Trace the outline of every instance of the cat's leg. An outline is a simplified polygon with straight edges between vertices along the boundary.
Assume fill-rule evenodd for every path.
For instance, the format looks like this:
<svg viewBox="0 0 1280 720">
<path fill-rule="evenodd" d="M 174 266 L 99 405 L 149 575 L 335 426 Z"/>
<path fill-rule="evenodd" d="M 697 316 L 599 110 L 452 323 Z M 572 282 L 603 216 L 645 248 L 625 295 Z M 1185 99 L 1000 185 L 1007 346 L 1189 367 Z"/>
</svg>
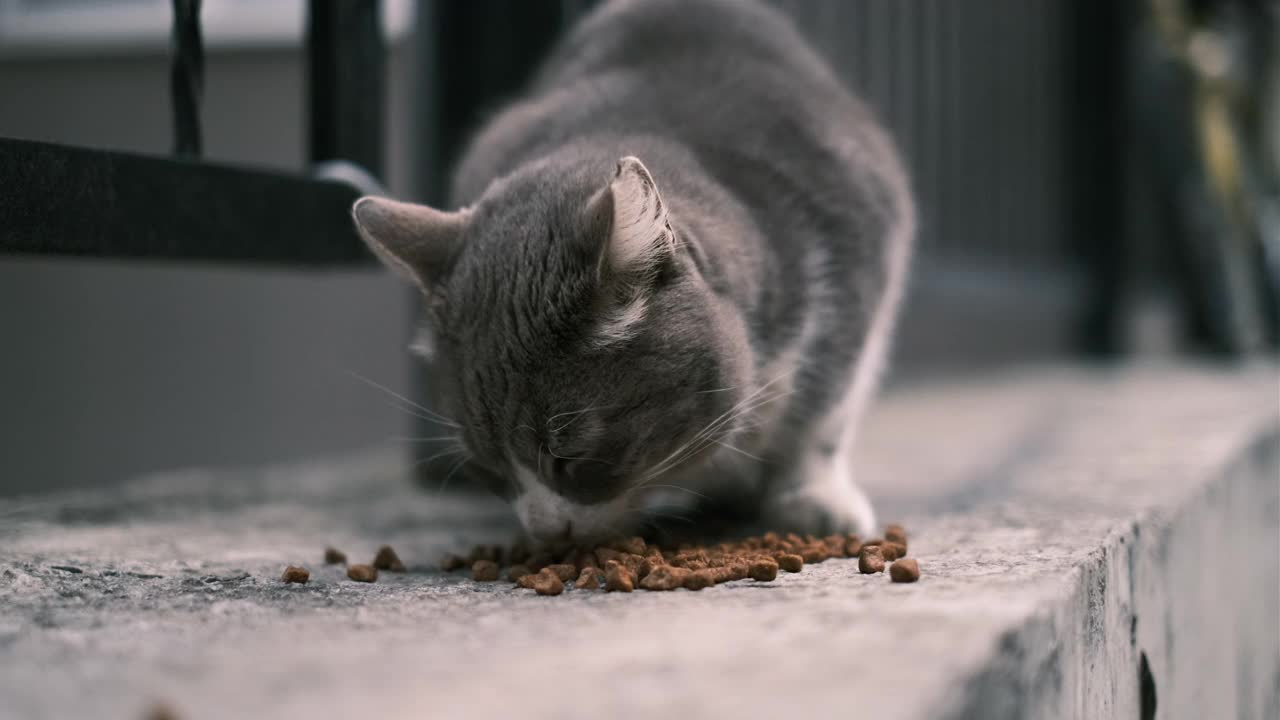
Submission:
<svg viewBox="0 0 1280 720">
<path fill-rule="evenodd" d="M 908 227 L 904 227 L 891 247 L 889 269 L 891 280 L 874 314 L 842 400 L 824 420 L 816 424 L 807 439 L 802 439 L 790 465 L 774 485 L 772 498 L 766 499 L 763 517 L 777 529 L 818 535 L 836 532 L 855 532 L 865 536 L 875 533 L 876 519 L 869 499 L 855 481 L 854 456 L 858 426 L 877 389 L 885 363 L 900 299 L 906 265 Z"/>
<path fill-rule="evenodd" d="M 794 463 L 779 480 L 777 492 L 765 501 L 763 512 L 764 525 L 769 529 L 784 532 L 810 533 L 816 535 L 854 532 L 867 536 L 875 533 L 876 517 L 870 501 L 854 480 L 852 457 L 835 444 L 820 444 L 804 450 Z"/>
</svg>

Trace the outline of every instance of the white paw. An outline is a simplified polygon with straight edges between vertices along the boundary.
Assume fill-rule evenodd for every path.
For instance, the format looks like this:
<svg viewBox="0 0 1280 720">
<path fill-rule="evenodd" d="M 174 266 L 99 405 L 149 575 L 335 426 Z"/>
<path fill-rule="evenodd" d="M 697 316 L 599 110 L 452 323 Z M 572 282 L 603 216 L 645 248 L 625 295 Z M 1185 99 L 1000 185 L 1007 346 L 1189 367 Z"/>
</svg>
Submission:
<svg viewBox="0 0 1280 720">
<path fill-rule="evenodd" d="M 783 532 L 807 533 L 819 536 L 835 533 L 857 533 L 867 538 L 875 532 L 875 515 L 869 500 L 862 491 L 850 482 L 812 484 L 782 493 L 769 500 L 764 512 L 768 529 Z"/>
</svg>

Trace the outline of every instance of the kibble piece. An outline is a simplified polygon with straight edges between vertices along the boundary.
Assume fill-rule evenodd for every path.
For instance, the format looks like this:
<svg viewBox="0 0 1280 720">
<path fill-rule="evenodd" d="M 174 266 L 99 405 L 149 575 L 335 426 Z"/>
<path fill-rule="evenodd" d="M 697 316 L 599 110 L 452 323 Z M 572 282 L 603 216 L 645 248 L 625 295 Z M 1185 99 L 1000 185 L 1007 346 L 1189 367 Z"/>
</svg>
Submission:
<svg viewBox="0 0 1280 720">
<path fill-rule="evenodd" d="M 667 564 L 663 558 L 659 555 L 655 557 L 651 555 L 644 558 L 637 569 L 636 573 L 638 580 L 643 580 L 653 569 Z"/>
<path fill-rule="evenodd" d="M 616 561 L 607 565 L 605 571 L 605 589 L 610 592 L 632 592 L 634 588 L 634 584 L 630 572 L 623 566 Z"/>
<path fill-rule="evenodd" d="M 383 545 L 377 551 L 372 564 L 376 568 L 380 570 L 389 570 L 395 572 L 405 572 L 406 568 L 392 547 L 388 545 Z"/>
<path fill-rule="evenodd" d="M 620 552 L 638 555 L 645 555 L 646 545 L 644 541 L 641 537 L 635 536 L 617 541 L 611 544 L 612 548 Z"/>
<path fill-rule="evenodd" d="M 829 557 L 829 553 L 825 545 L 820 543 L 815 543 L 804 546 L 800 553 L 804 562 L 808 564 L 825 562 Z"/>
<path fill-rule="evenodd" d="M 889 569 L 889 573 L 893 583 L 914 583 L 919 579 L 920 575 L 918 563 L 915 559 L 903 558 L 893 562 Z"/>
<path fill-rule="evenodd" d="M 598 564 L 603 567 L 606 567 L 610 561 L 620 561 L 623 554 L 618 551 L 611 548 L 603 547 L 597 547 L 594 551 Z"/>
<path fill-rule="evenodd" d="M 773 581 L 777 576 L 779 568 L 779 564 L 771 559 L 756 559 L 750 563 L 748 570 L 749 576 L 754 580 L 764 582 Z"/>
<path fill-rule="evenodd" d="M 579 573 L 583 570 L 589 568 L 599 568 L 593 551 L 587 550 L 576 550 L 573 555 L 573 564 Z"/>
<path fill-rule="evenodd" d="M 517 585 L 521 588 L 528 589 L 533 589 L 538 576 L 538 574 L 530 572 L 520 576 L 516 580 Z"/>
<path fill-rule="evenodd" d="M 863 546 L 861 541 L 856 535 L 852 535 L 846 540 L 845 549 L 845 556 L 851 558 L 858 557 Z"/>
<path fill-rule="evenodd" d="M 826 546 L 829 553 L 830 557 L 837 558 L 845 556 L 846 539 L 843 535 L 835 534 L 823 538 L 823 542 Z"/>
<path fill-rule="evenodd" d="M 533 582 L 533 588 L 538 595 L 560 595 L 564 590 L 564 584 L 558 575 L 550 570 L 550 568 L 544 568 L 544 570 L 537 574 Z"/>
<path fill-rule="evenodd" d="M 866 574 L 870 574 L 883 572 L 885 568 L 884 558 L 880 547 L 873 545 L 864 545 L 859 556 L 859 572 Z"/>
<path fill-rule="evenodd" d="M 660 566 L 651 571 L 640 584 L 643 589 L 653 591 L 665 591 L 674 590 L 682 586 L 685 578 L 690 571 L 680 568 L 669 566 Z"/>
<path fill-rule="evenodd" d="M 790 553 L 783 553 L 775 559 L 780 568 L 788 572 L 796 573 L 802 570 L 805 563 L 803 556 Z"/>
<path fill-rule="evenodd" d="M 532 574 L 529 568 L 523 565 L 518 564 L 510 567 L 507 572 L 508 579 L 514 582 L 518 582 L 522 577 Z"/>
<path fill-rule="evenodd" d="M 472 564 L 472 576 L 473 580 L 481 582 L 492 582 L 499 580 L 499 567 L 496 562 L 488 560 L 479 560 Z"/>
<path fill-rule="evenodd" d="M 377 577 L 377 569 L 368 564 L 354 564 L 347 567 L 347 575 L 349 579 L 360 582 L 372 583 L 376 581 Z"/>
<path fill-rule="evenodd" d="M 528 558 L 524 564 L 534 573 L 538 573 L 544 568 L 554 563 L 552 556 L 548 553 L 544 551 L 539 551 Z"/>
<path fill-rule="evenodd" d="M 523 564 L 529 559 L 531 554 L 527 546 L 522 541 L 517 541 L 510 546 L 507 553 L 509 562 L 513 564 Z"/>
<path fill-rule="evenodd" d="M 180 716 L 171 706 L 161 703 L 152 706 L 147 712 L 145 716 L 145 720 L 178 720 Z"/>
<path fill-rule="evenodd" d="M 895 542 L 887 542 L 881 546 L 885 561 L 890 562 L 906 556 L 907 551 L 906 546 Z"/>
<path fill-rule="evenodd" d="M 907 545 L 907 537 L 905 529 L 899 524 L 890 524 L 885 528 L 884 537 L 886 540 L 904 545 Z"/>
<path fill-rule="evenodd" d="M 705 588 L 714 586 L 716 581 L 712 570 L 707 569 L 690 572 L 686 575 L 683 581 L 683 587 L 692 591 L 697 591 Z"/>
<path fill-rule="evenodd" d="M 598 570 L 595 568 L 584 568 L 579 575 L 574 583 L 575 589 L 586 590 L 593 590 L 599 588 Z"/>
<path fill-rule="evenodd" d="M 561 563 L 548 566 L 542 570 L 554 573 L 563 582 L 571 581 L 577 577 L 579 573 L 576 567 L 572 564 Z"/>
<path fill-rule="evenodd" d="M 286 567 L 282 575 L 281 580 L 286 583 L 297 583 L 304 584 L 308 582 L 309 578 L 309 571 L 304 568 L 290 565 Z"/>
<path fill-rule="evenodd" d="M 442 570 L 449 571 L 460 569 L 466 566 L 466 560 L 461 556 L 451 553 L 447 553 L 442 558 L 440 564 Z"/>
<path fill-rule="evenodd" d="M 478 545 L 473 548 L 468 559 L 473 566 L 475 562 L 483 560 L 496 563 L 500 562 L 501 547 L 494 545 Z"/>
<path fill-rule="evenodd" d="M 324 562 L 327 564 L 344 564 L 348 561 L 346 555 L 342 552 L 330 546 L 325 548 L 324 553 Z"/>
</svg>

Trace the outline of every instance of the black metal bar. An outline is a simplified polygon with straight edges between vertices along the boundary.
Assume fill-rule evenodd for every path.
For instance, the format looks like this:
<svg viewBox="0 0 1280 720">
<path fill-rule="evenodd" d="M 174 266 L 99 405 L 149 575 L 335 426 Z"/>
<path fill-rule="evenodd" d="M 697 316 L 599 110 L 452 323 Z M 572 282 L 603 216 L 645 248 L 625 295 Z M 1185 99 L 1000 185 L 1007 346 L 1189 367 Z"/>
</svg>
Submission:
<svg viewBox="0 0 1280 720">
<path fill-rule="evenodd" d="M 464 2 L 438 2 L 423 5 L 420 29 L 430 31 L 426 71 L 433 73 L 434 97 L 423 98 L 434 105 L 419 110 L 430 128 L 431 142 L 421 148 L 426 155 L 421 166 L 429 174 L 420 180 L 431 203 L 446 203 L 447 179 L 470 133 L 474 131 L 483 114 L 514 95 L 527 83 L 541 61 L 567 26 L 594 6 L 597 0 L 563 0 L 559 3 L 518 0 L 468 0 Z"/>
<path fill-rule="evenodd" d="M 226 261 L 320 266 L 369 262 L 371 258 L 356 234 L 348 212 L 358 192 L 346 184 L 177 159 L 159 158 L 0 138 L 0 246 L 0 253 Z"/>
<path fill-rule="evenodd" d="M 378 0 L 310 0 L 307 38 L 310 105 L 310 155 L 313 162 L 342 159 L 356 163 L 378 178 L 383 174 L 383 131 L 385 96 L 385 49 L 382 35 Z"/>
<path fill-rule="evenodd" d="M 185 156 L 199 156 L 202 151 L 199 108 L 203 87 L 204 66 L 202 40 L 199 19 L 201 0 L 173 0 L 174 17 L 172 31 L 173 58 L 170 77 L 174 127 L 174 154 Z"/>
</svg>

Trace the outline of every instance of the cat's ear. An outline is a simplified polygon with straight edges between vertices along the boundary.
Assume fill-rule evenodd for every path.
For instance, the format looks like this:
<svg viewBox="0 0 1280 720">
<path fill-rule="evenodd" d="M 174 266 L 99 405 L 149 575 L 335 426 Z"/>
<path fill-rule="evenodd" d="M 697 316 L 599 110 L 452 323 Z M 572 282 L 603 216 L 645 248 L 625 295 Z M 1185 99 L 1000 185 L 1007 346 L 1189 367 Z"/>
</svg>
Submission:
<svg viewBox="0 0 1280 720">
<path fill-rule="evenodd" d="M 629 156 L 619 160 L 614 176 L 607 189 L 594 205 L 596 216 L 604 215 L 608 217 L 609 236 L 607 249 L 601 259 L 612 271 L 626 275 L 643 275 L 651 273 L 663 262 L 676 252 L 675 237 L 669 223 L 668 212 L 653 177 L 637 157 Z"/>
<path fill-rule="evenodd" d="M 366 195 L 353 204 L 352 215 L 360 235 L 372 251 L 393 271 L 427 289 L 441 281 L 460 245 L 469 210 L 447 212 L 420 205 Z"/>
</svg>

